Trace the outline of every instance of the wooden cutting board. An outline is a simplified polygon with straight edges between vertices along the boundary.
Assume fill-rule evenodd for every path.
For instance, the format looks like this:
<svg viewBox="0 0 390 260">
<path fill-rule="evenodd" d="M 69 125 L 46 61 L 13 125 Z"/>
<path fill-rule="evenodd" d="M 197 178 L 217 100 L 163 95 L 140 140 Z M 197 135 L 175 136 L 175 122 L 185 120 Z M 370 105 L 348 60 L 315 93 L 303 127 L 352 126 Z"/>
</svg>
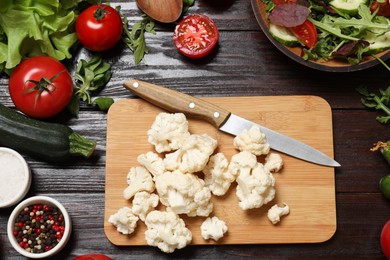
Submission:
<svg viewBox="0 0 390 260">
<path fill-rule="evenodd" d="M 212 214 L 225 221 L 229 229 L 228 233 L 218 242 L 203 240 L 200 234 L 200 226 L 205 218 L 201 217 L 192 218 L 183 216 L 186 224 L 193 234 L 192 244 L 244 244 L 267 243 L 318 243 L 330 239 L 336 231 L 336 213 L 334 168 L 309 163 L 281 153 L 285 163 L 283 170 L 274 174 L 276 181 L 276 196 L 273 201 L 259 209 L 244 211 L 239 208 L 235 192 L 236 183 L 230 187 L 228 194 L 222 197 L 213 197 L 214 209 Z M 144 234 L 147 226 L 140 220 L 136 231 L 131 235 L 121 235 L 108 221 L 109 216 L 117 212 L 120 207 L 131 206 L 131 201 L 124 200 L 122 193 L 127 186 L 126 177 L 130 167 L 139 165 L 136 159 L 139 154 L 154 150 L 152 145 L 147 142 L 147 133 L 156 117 L 162 110 L 141 99 L 123 99 L 114 103 L 108 112 L 107 125 L 105 206 L 104 229 L 107 237 L 114 245 L 146 245 Z M 236 114 L 302 141 L 333 157 L 332 113 L 329 104 L 321 98 L 314 96 L 256 96 L 252 97 L 235 97 L 203 98 L 208 101 L 225 108 Z M 190 133 L 207 134 L 219 141 L 218 151 L 223 152 L 229 160 L 237 152 L 233 146 L 233 136 L 220 132 L 206 122 L 190 119 L 189 123 Z M 283 201 L 290 206 L 290 215 L 283 217 L 279 224 L 273 226 L 267 217 L 267 210 L 276 203 L 282 206 Z"/>
</svg>

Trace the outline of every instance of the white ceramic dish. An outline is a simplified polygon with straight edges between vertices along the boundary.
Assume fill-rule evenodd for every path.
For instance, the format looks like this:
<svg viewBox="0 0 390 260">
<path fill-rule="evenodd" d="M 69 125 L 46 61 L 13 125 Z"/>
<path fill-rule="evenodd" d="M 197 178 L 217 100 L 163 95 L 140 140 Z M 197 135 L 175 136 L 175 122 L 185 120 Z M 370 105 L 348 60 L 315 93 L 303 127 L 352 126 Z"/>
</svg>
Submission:
<svg viewBox="0 0 390 260">
<path fill-rule="evenodd" d="M 50 197 L 44 196 L 36 196 L 27 199 L 18 204 L 13 211 L 10 216 L 8 221 L 7 230 L 9 240 L 14 249 L 22 255 L 29 258 L 45 258 L 50 257 L 56 254 L 64 248 L 68 241 L 71 235 L 72 225 L 70 217 L 68 213 L 61 203 L 54 199 Z M 17 241 L 13 234 L 15 221 L 19 213 L 25 208 L 31 205 L 35 205 L 36 204 L 42 204 L 52 206 L 56 206 L 61 212 L 64 218 L 65 224 L 65 229 L 62 237 L 58 244 L 48 251 L 40 253 L 33 253 L 29 252 L 20 246 Z"/>
<path fill-rule="evenodd" d="M 21 201 L 27 193 L 30 187 L 31 183 L 31 173 L 27 163 L 23 157 L 17 152 L 11 149 L 3 147 L 0 147 L 0 177 L 1 181 L 0 186 L 0 208 L 7 208 L 12 206 Z"/>
</svg>

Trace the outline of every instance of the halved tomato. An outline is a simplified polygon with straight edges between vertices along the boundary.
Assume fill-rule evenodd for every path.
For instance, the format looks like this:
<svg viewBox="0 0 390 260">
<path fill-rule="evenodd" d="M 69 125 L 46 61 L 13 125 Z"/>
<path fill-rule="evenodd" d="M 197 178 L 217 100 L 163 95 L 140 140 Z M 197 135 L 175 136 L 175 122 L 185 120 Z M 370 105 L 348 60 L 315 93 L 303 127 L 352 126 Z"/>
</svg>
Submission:
<svg viewBox="0 0 390 260">
<path fill-rule="evenodd" d="M 372 13 L 373 12 L 377 10 L 376 9 L 380 8 L 379 9 L 377 13 L 378 16 L 390 17 L 390 4 L 389 0 L 386 0 L 382 3 L 378 3 L 377 1 L 373 1 L 373 2 L 370 9 Z"/>
<path fill-rule="evenodd" d="M 219 32 L 217 27 L 215 23 L 208 17 L 204 15 L 200 14 L 194 14 L 186 17 L 181 21 L 177 25 L 174 32 L 174 43 L 179 52 L 188 57 L 193 58 L 200 58 L 205 56 L 213 50 L 217 43 L 219 39 Z"/>
<path fill-rule="evenodd" d="M 301 42 L 307 47 L 310 48 L 314 47 L 317 42 L 318 38 L 317 30 L 316 29 L 314 24 L 308 20 L 307 20 L 302 24 L 294 27 L 290 27 L 290 29 L 293 33 L 298 39 Z"/>
</svg>

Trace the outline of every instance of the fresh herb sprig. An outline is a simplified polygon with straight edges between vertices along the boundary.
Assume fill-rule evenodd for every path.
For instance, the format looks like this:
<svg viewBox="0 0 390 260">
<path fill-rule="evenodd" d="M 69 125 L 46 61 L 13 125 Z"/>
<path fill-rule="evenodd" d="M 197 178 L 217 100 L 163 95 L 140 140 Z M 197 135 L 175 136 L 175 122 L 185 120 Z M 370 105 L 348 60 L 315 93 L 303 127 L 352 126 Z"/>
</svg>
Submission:
<svg viewBox="0 0 390 260">
<path fill-rule="evenodd" d="M 386 90 L 379 89 L 380 96 L 374 93 L 370 93 L 368 90 L 367 86 L 360 85 L 356 89 L 363 97 L 361 100 L 362 104 L 368 108 L 372 109 L 381 110 L 387 115 L 377 116 L 376 120 L 381 123 L 387 123 L 390 119 L 390 86 L 385 89 Z M 390 67 L 379 57 L 377 55 L 373 54 L 372 56 L 378 60 L 386 69 L 390 71 Z"/>
<path fill-rule="evenodd" d="M 367 87 L 365 86 L 360 86 L 355 89 L 360 93 L 360 94 L 364 96 L 361 100 L 363 105 L 369 108 L 378 110 L 382 110 L 386 115 L 382 115 L 377 117 L 376 120 L 381 123 L 387 123 L 390 119 L 390 107 L 389 109 L 390 101 L 390 86 L 385 90 L 379 89 L 380 95 L 374 94 L 376 93 L 371 93 L 369 92 Z"/>
<path fill-rule="evenodd" d="M 144 56 L 148 53 L 148 49 L 146 44 L 145 33 L 157 34 L 154 29 L 155 24 L 154 20 L 145 14 L 142 14 L 142 20 L 136 22 L 129 30 L 128 20 L 126 16 L 122 16 L 123 24 L 123 35 L 122 39 L 124 42 L 134 54 L 134 60 L 135 64 L 139 64 L 140 62 L 144 60 Z"/>
<path fill-rule="evenodd" d="M 100 56 L 94 56 L 88 61 L 81 59 L 77 66 L 75 75 L 76 85 L 74 92 L 73 98 L 69 105 L 68 104 L 68 109 L 72 115 L 77 116 L 79 112 L 80 101 L 84 102 L 88 105 L 96 105 L 102 110 L 107 110 L 114 101 L 112 98 L 104 97 L 100 97 L 92 101 L 92 94 L 97 91 L 101 90 L 109 81 L 112 75 L 111 68 L 110 64 L 104 61 Z"/>
<path fill-rule="evenodd" d="M 183 5 L 182 14 L 185 14 L 188 10 L 191 7 L 195 4 L 195 0 L 183 0 Z"/>
</svg>

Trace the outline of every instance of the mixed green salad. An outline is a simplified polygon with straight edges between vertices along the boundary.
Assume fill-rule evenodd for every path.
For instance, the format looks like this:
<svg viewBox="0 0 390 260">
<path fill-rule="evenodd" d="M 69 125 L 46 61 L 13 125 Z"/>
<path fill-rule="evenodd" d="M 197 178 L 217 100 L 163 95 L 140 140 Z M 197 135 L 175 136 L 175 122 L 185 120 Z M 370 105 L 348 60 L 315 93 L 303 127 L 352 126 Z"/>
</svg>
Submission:
<svg viewBox="0 0 390 260">
<path fill-rule="evenodd" d="M 348 61 L 351 64 L 358 64 L 368 55 L 376 54 L 390 48 L 390 5 L 389 0 L 263 0 L 266 4 L 267 17 L 269 21 L 269 26 L 270 34 L 279 42 L 289 47 L 298 46 L 303 46 L 302 57 L 307 60 L 322 60 L 327 61 L 333 59 L 340 59 Z"/>
</svg>

